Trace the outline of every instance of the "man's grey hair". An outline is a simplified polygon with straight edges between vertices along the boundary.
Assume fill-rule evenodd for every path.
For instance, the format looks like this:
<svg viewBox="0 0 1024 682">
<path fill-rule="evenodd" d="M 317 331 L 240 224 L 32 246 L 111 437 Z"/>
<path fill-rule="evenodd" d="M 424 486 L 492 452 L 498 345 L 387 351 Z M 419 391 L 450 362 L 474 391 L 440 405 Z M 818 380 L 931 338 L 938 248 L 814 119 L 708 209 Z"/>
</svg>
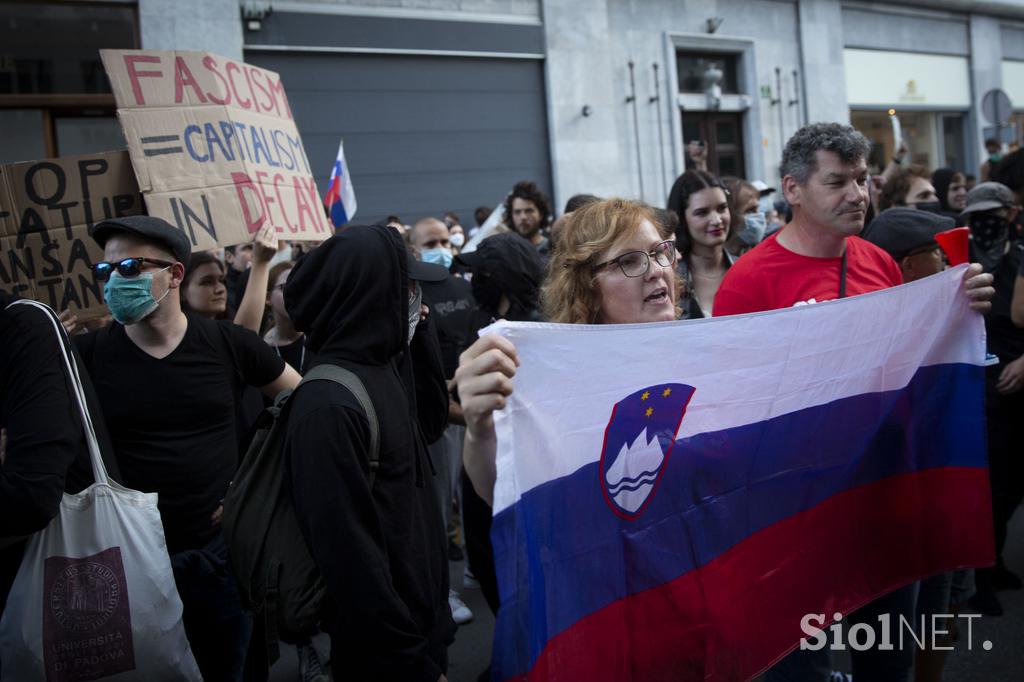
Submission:
<svg viewBox="0 0 1024 682">
<path fill-rule="evenodd" d="M 871 143 L 864 135 L 850 126 L 832 122 L 809 124 L 796 132 L 788 141 L 784 149 L 780 171 L 782 177 L 791 176 L 800 184 L 806 183 L 812 174 L 818 170 L 816 151 L 828 151 L 836 153 L 843 163 L 850 164 L 867 158 L 871 148 Z"/>
</svg>

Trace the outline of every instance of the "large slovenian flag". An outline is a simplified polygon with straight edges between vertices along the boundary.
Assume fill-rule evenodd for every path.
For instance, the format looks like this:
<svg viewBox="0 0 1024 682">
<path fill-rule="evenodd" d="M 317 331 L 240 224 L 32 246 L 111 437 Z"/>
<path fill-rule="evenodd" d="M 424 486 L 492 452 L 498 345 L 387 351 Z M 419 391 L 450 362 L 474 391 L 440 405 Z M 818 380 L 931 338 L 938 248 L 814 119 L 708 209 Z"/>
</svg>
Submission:
<svg viewBox="0 0 1024 682">
<path fill-rule="evenodd" d="M 331 221 L 335 228 L 341 227 L 353 218 L 357 208 L 357 204 L 350 172 L 345 160 L 342 140 L 340 143 L 336 160 L 333 166 L 328 187 L 324 197 L 324 202 L 329 212 Z"/>
<path fill-rule="evenodd" d="M 508 405 L 497 417 L 498 456 L 492 534 L 501 600 L 494 641 L 493 673 L 496 680 L 738 680 L 753 677 L 800 643 L 804 614 L 845 614 L 897 587 L 940 571 L 991 564 L 994 556 L 983 412 L 984 326 L 959 289 L 965 265 L 916 283 L 844 300 L 750 315 L 649 325 L 552 325 L 499 322 L 490 329 L 514 341 L 521 361 Z"/>
</svg>

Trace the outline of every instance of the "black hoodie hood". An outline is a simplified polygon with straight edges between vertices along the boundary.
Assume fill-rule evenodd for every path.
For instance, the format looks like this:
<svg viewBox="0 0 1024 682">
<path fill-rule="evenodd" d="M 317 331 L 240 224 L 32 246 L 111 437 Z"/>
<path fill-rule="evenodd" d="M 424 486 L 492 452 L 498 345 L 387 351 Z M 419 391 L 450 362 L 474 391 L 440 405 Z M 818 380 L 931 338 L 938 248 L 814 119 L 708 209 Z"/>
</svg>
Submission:
<svg viewBox="0 0 1024 682">
<path fill-rule="evenodd" d="M 933 174 L 931 181 L 938 197 L 938 200 L 944 212 L 954 211 L 948 204 L 948 190 L 952 179 L 956 172 L 951 168 L 946 167 L 937 169 Z"/>
<path fill-rule="evenodd" d="M 497 298 L 493 295 L 488 296 L 489 290 L 493 290 L 493 294 L 503 294 L 509 299 L 511 306 L 504 318 L 510 320 L 539 320 L 539 293 L 544 274 L 544 263 L 535 246 L 517 233 L 508 232 L 489 237 L 480 242 L 476 252 L 457 257 L 471 267 L 473 275 L 472 286 L 477 302 L 493 316 L 497 316 Z"/>
<path fill-rule="evenodd" d="M 407 251 L 400 235 L 392 228 L 380 225 L 349 227 L 303 257 L 294 267 L 283 292 L 286 309 L 296 328 L 307 333 L 310 352 L 324 358 L 341 359 L 368 365 L 384 365 L 405 350 L 408 332 L 408 270 Z"/>
</svg>

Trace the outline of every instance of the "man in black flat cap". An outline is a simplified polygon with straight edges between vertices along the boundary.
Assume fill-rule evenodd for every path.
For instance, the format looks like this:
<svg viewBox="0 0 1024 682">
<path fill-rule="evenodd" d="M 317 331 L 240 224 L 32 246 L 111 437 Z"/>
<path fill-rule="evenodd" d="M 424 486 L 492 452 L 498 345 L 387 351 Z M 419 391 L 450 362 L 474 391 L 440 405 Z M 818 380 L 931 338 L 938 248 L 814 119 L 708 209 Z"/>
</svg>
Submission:
<svg viewBox="0 0 1024 682">
<path fill-rule="evenodd" d="M 251 621 L 242 610 L 234 581 L 227 569 L 227 553 L 220 526 L 221 502 L 239 463 L 236 426 L 236 401 L 245 385 L 255 386 L 271 397 L 298 384 L 301 377 L 253 332 L 226 321 L 210 320 L 182 312 L 179 291 L 192 247 L 184 233 L 157 217 L 137 216 L 101 221 L 89 233 L 104 250 L 104 261 L 94 265 L 94 273 L 105 282 L 104 297 L 115 321 L 95 333 L 75 337 L 76 345 L 93 380 L 125 486 L 157 494 L 168 548 L 184 610 L 184 624 L 195 658 L 206 680 L 239 680 L 251 630 Z"/>
<path fill-rule="evenodd" d="M 941 248 L 935 239 L 936 234 L 953 228 L 957 225 L 952 218 L 913 208 L 895 207 L 884 211 L 870 223 L 864 234 L 864 238 L 889 253 L 900 267 L 904 284 L 937 273 L 945 269 L 945 259 Z"/>
</svg>

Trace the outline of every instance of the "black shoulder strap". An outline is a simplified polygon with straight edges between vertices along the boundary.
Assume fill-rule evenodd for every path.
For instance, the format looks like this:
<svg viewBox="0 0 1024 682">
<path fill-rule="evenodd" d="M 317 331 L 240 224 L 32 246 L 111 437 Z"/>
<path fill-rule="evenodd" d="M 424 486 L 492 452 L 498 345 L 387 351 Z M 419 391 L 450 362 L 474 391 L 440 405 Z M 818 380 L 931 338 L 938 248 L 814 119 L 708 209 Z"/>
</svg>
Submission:
<svg viewBox="0 0 1024 682">
<path fill-rule="evenodd" d="M 374 406 L 361 380 L 352 372 L 339 366 L 327 364 L 321 364 L 311 369 L 303 378 L 299 385 L 312 381 L 323 380 L 332 381 L 345 387 L 352 393 L 366 414 L 370 429 L 371 442 L 370 447 L 370 487 L 373 488 L 380 461 L 379 424 Z"/>
</svg>

